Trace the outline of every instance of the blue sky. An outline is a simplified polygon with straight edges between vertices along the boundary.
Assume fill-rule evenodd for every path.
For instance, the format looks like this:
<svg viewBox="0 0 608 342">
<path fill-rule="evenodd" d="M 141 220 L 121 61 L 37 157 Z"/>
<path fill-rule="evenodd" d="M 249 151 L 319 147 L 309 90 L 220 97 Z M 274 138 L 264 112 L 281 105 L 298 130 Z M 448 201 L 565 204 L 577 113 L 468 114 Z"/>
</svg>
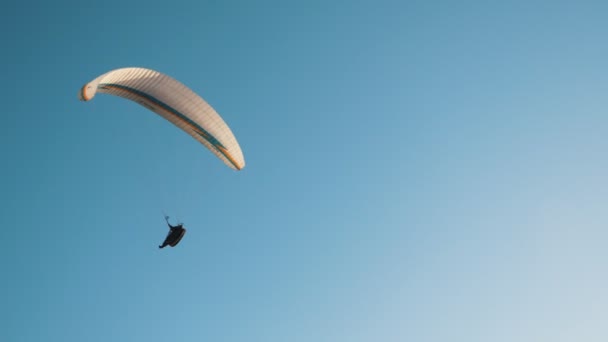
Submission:
<svg viewBox="0 0 608 342">
<path fill-rule="evenodd" d="M 607 163 L 608 131 L 607 4 L 603 2 L 519 1 L 267 1 L 137 1 L 8 3 L 3 5 L 1 25 L 4 116 L 0 131 L 2 215 L 5 231 L 1 252 L 0 341 L 267 341 L 606 341 L 608 296 Z M 173 76 L 201 95 L 220 113 L 238 138 L 248 166 L 235 173 L 194 140 L 145 108 L 120 98 L 100 94 L 88 104 L 77 101 L 79 87 L 106 71 L 127 66 L 147 67 Z M 166 231 L 162 211 L 184 222 L 188 233 L 177 248 L 158 250 Z"/>
</svg>

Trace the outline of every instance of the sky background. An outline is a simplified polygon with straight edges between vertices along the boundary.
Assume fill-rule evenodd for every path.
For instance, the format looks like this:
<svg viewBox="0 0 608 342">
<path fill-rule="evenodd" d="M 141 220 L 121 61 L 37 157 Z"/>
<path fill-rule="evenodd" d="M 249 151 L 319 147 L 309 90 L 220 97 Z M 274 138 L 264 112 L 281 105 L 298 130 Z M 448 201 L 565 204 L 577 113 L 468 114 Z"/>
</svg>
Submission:
<svg viewBox="0 0 608 342">
<path fill-rule="evenodd" d="M 0 340 L 10 342 L 182 341 L 347 342 L 459 341 L 470 342 L 606 341 L 608 337 L 608 184 L 605 179 L 608 169 L 608 43 L 607 1 L 154 1 L 110 1 L 3 1 L 0 22 L 3 115 L 0 127 L 0 211 L 4 229 L 0 254 Z M 186 134 L 149 110 L 116 96 L 100 95 L 87 104 L 76 99 L 81 86 L 104 72 L 129 65 L 150 68 L 179 79 L 209 102 L 228 123 L 241 145 L 247 164 L 242 171 L 233 171 Z M 162 211 L 184 222 L 188 232 L 177 248 L 157 249 L 167 233 Z"/>
</svg>

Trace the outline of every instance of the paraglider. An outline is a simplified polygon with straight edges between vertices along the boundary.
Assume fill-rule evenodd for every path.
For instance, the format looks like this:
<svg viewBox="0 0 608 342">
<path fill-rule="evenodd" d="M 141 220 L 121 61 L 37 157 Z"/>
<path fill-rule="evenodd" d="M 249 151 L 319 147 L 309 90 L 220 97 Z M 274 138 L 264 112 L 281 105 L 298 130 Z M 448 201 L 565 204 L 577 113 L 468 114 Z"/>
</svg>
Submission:
<svg viewBox="0 0 608 342">
<path fill-rule="evenodd" d="M 179 243 L 185 234 L 186 230 L 183 226 L 183 224 L 179 223 L 175 226 L 173 226 L 168 222 L 169 217 L 165 215 L 165 219 L 170 230 L 161 246 L 157 246 L 161 249 L 167 246 L 174 247 Z"/>
<path fill-rule="evenodd" d="M 246 164 L 240 147 L 230 128 L 213 108 L 199 96 L 180 82 L 162 73 L 149 69 L 132 67 L 134 68 L 123 68 L 110 71 L 96 78 L 82 87 L 79 93 L 79 99 L 83 101 L 90 101 L 98 93 L 105 93 L 125 98 L 133 101 L 156 113 L 175 125 L 198 141 L 206 147 L 229 167 L 236 170 L 241 170 Z"/>
<path fill-rule="evenodd" d="M 229 127 L 215 110 L 203 99 L 183 84 L 169 76 L 153 70 L 136 67 L 114 69 L 101 75 L 84 85 L 80 90 L 78 96 L 81 101 L 90 101 L 98 93 L 103 93 L 118 96 L 135 102 L 166 119 L 198 141 L 229 167 L 235 170 L 240 170 L 244 168 L 245 164 L 244 156 L 236 138 Z M 174 247 L 180 242 L 186 231 L 182 224 L 173 226 L 168 222 L 169 217 L 165 215 L 169 230 L 164 242 L 158 247 L 162 249 L 167 246 Z"/>
</svg>

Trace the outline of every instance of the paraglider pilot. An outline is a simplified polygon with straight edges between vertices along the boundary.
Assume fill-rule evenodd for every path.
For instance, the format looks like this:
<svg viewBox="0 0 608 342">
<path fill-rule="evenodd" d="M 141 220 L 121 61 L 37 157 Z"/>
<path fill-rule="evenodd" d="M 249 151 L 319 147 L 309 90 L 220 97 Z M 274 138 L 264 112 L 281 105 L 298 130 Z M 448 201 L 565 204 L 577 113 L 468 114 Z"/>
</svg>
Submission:
<svg viewBox="0 0 608 342">
<path fill-rule="evenodd" d="M 169 216 L 165 216 L 165 219 L 170 230 L 165 240 L 162 245 L 158 245 L 161 249 L 167 246 L 174 247 L 180 242 L 186 232 L 186 230 L 183 225 L 178 223 L 178 225 L 174 226 L 171 225 L 168 220 Z"/>
</svg>

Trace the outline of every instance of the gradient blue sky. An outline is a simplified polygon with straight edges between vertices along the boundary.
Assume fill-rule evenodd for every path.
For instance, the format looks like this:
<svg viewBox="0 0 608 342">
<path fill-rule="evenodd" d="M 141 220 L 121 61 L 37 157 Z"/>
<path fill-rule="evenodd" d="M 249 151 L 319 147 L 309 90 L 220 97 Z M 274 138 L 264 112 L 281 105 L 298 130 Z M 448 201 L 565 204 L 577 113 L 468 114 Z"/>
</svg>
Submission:
<svg viewBox="0 0 608 342">
<path fill-rule="evenodd" d="M 460 341 L 469 342 L 608 341 L 608 209 L 608 138 L 608 19 L 607 1 L 148 1 L 4 2 L 0 16 L 3 120 L 0 126 L 2 242 L 1 251 L 0 340 L 14 342 L 174 341 L 347 342 Z M 167 73 L 195 90 L 223 116 L 241 143 L 248 166 L 240 172 L 232 171 L 184 133 L 140 105 L 102 94 L 87 104 L 77 101 L 77 92 L 84 83 L 111 69 L 139 65 Z M 177 249 L 157 249 L 166 232 L 161 210 L 183 220 L 189 232 Z"/>
</svg>

